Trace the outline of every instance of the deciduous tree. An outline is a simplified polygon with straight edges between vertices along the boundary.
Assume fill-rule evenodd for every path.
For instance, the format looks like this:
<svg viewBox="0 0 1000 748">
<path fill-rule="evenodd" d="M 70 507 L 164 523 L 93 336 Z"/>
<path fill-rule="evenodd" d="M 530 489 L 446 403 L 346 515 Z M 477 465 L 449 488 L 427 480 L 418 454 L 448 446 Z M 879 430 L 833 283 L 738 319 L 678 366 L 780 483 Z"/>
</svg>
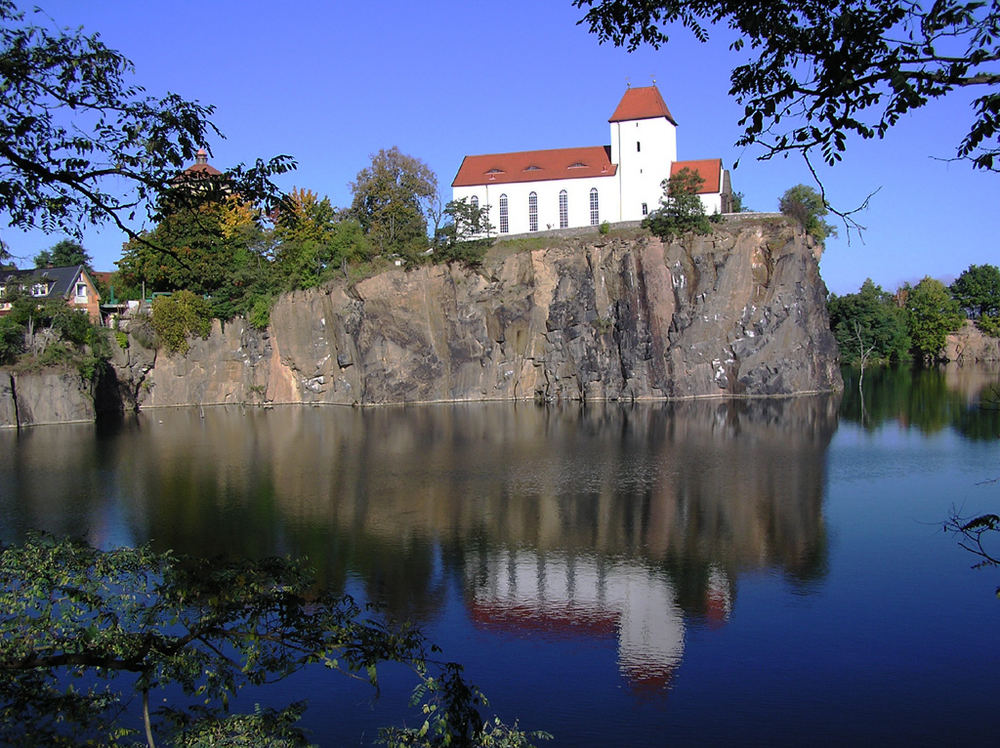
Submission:
<svg viewBox="0 0 1000 748">
<path fill-rule="evenodd" d="M 11 226 L 79 234 L 84 226 L 112 222 L 134 239 L 133 217 L 157 219 L 162 196 L 172 187 L 181 169 L 194 158 L 197 149 L 220 134 L 210 119 L 214 108 L 169 93 L 161 97 L 150 96 L 132 80 L 133 64 L 119 52 L 106 46 L 96 34 L 54 28 L 41 10 L 21 11 L 12 0 L 0 0 L 0 181 L 0 211 Z M 293 161 L 284 155 L 249 167 L 237 166 L 222 176 L 229 188 L 252 199 L 274 204 L 281 196 L 270 177 L 295 167 Z"/>
<path fill-rule="evenodd" d="M 432 170 L 421 160 L 403 153 L 395 146 L 371 155 L 371 165 L 360 171 L 350 186 L 353 194 L 352 211 L 372 243 L 381 252 L 396 252 L 406 255 L 414 255 L 417 250 L 426 248 L 428 242 L 427 233 L 428 220 L 437 194 L 437 179 Z"/>
<path fill-rule="evenodd" d="M 463 746 L 493 745 L 528 746 L 530 736 L 481 718 L 482 695 L 461 678 L 461 668 L 451 663 L 440 667 L 427 659 L 428 645 L 413 627 L 387 624 L 374 611 L 322 591 L 304 565 L 286 560 L 232 561 L 186 558 L 144 547 L 101 551 L 80 543 L 35 534 L 21 545 L 0 547 L 0 740 L 16 746 L 117 745 L 135 731 L 121 723 L 126 708 L 141 719 L 146 745 L 154 748 L 156 735 L 169 736 L 177 746 L 236 745 L 305 746 L 308 741 L 294 723 L 306 705 L 300 703 L 283 710 L 263 710 L 251 715 L 226 715 L 228 700 L 245 687 L 277 681 L 307 666 L 326 667 L 376 684 L 380 663 L 397 662 L 411 666 L 420 685 L 421 727 L 385 733 L 390 745 Z M 153 696 L 179 696 L 180 692 L 203 703 L 192 709 L 181 699 L 153 712 Z"/>
<path fill-rule="evenodd" d="M 829 236 L 836 236 L 836 228 L 823 220 L 823 216 L 827 215 L 828 209 L 821 195 L 814 188 L 800 184 L 787 189 L 779 200 L 779 208 L 782 213 L 796 219 L 808 234 L 821 243 Z"/>
<path fill-rule="evenodd" d="M 860 363 L 861 357 L 883 363 L 899 361 L 908 358 L 910 345 L 904 312 L 897 304 L 894 297 L 867 278 L 858 293 L 841 296 L 831 294 L 828 303 L 831 327 L 838 344 L 842 360 L 847 363 Z"/>
<path fill-rule="evenodd" d="M 976 319 L 985 316 L 995 317 L 1000 315 L 1000 268 L 994 265 L 984 264 L 982 265 L 971 265 L 950 285 L 950 292 L 962 308 L 966 310 L 971 318 Z"/>
<path fill-rule="evenodd" d="M 42 250 L 34 259 L 35 267 L 44 267 L 48 266 L 59 267 L 83 265 L 92 271 L 92 258 L 77 241 L 67 238 L 58 242 L 47 250 Z"/>
<path fill-rule="evenodd" d="M 914 355 L 925 362 L 932 362 L 938 359 L 946 341 L 947 335 L 961 327 L 963 317 L 957 302 L 952 298 L 947 289 L 940 281 L 926 276 L 914 287 L 907 291 L 905 305 L 908 331 Z"/>
<path fill-rule="evenodd" d="M 642 225 L 664 240 L 690 232 L 701 234 L 710 233 L 711 225 L 698 192 L 705 180 L 695 171 L 686 167 L 663 182 L 664 192 L 660 207 L 643 220 Z"/>
</svg>

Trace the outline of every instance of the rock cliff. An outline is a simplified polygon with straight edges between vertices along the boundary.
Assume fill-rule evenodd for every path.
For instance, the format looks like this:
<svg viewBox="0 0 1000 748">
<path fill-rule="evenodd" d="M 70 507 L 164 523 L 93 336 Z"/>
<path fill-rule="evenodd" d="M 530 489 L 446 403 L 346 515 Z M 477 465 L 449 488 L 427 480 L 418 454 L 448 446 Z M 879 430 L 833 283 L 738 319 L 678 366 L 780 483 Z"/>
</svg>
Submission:
<svg viewBox="0 0 1000 748">
<path fill-rule="evenodd" d="M 962 364 L 994 362 L 1000 361 L 1000 339 L 986 335 L 980 331 L 972 321 L 966 320 L 961 328 L 947 337 L 943 356 L 946 360 Z"/>
<path fill-rule="evenodd" d="M 84 383 L 74 371 L 0 372 L 0 424 L 9 426 L 94 419 L 97 412 L 146 407 L 232 403 L 366 404 L 520 399 L 596 400 L 785 395 L 840 389 L 837 348 L 828 326 L 824 285 L 818 274 L 818 247 L 781 216 L 731 218 L 708 235 L 664 243 L 640 231 L 608 237 L 553 238 L 550 247 L 516 253 L 514 244 L 497 244 L 478 272 L 453 264 L 393 270 L 352 285 L 339 282 L 282 297 L 272 311 L 270 329 L 258 332 L 240 319 L 214 326 L 208 339 L 194 339 L 186 356 L 153 351 L 134 335 L 125 349 L 114 346 L 115 358 L 96 388 Z"/>
<path fill-rule="evenodd" d="M 711 235 L 664 243 L 645 235 L 556 239 L 550 248 L 512 253 L 508 245 L 498 244 L 478 273 L 453 264 L 393 270 L 352 285 L 335 282 L 323 288 L 287 294 L 274 306 L 268 331 L 257 332 L 240 320 L 215 326 L 208 340 L 195 340 L 187 356 L 143 353 L 134 345 L 116 362 L 123 398 L 140 407 L 225 403 L 322 403 L 363 404 L 492 399 L 633 399 L 714 396 L 771 396 L 831 390 L 841 388 L 836 345 L 828 327 L 824 285 L 819 276 L 816 247 L 795 227 L 779 217 L 737 219 L 718 226 Z"/>
</svg>

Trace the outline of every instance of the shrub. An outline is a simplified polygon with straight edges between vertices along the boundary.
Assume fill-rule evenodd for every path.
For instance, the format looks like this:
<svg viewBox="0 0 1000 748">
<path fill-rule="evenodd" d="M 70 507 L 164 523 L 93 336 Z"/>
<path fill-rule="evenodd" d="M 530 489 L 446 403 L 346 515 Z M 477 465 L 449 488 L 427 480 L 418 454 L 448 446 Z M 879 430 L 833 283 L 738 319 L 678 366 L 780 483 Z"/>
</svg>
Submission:
<svg viewBox="0 0 1000 748">
<path fill-rule="evenodd" d="M 180 291 L 170 296 L 162 296 L 154 299 L 152 307 L 152 326 L 164 346 L 171 352 L 185 353 L 189 350 L 188 335 L 197 335 L 206 339 L 211 330 L 211 314 L 208 302 L 203 298 L 189 291 Z"/>
<path fill-rule="evenodd" d="M 606 220 L 599 225 L 599 235 L 607 235 L 610 231 L 610 225 Z"/>
<path fill-rule="evenodd" d="M 0 364 L 12 364 L 24 350 L 24 327 L 10 316 L 0 317 Z"/>
<path fill-rule="evenodd" d="M 248 314 L 248 321 L 251 326 L 262 331 L 268 327 L 270 320 L 270 311 L 272 304 L 272 296 L 258 297 L 254 302 Z"/>
<path fill-rule="evenodd" d="M 975 323 L 979 330 L 986 335 L 993 337 L 1000 337 L 1000 316 L 982 316 Z"/>
<path fill-rule="evenodd" d="M 806 185 L 799 184 L 788 189 L 779 200 L 779 208 L 781 213 L 797 220 L 806 232 L 820 243 L 830 236 L 836 236 L 836 228 L 821 219 L 829 213 L 821 195 L 814 189 Z"/>
<path fill-rule="evenodd" d="M 56 331 L 61 339 L 76 345 L 85 345 L 93 340 L 93 328 L 86 312 L 72 309 L 67 306 L 63 306 L 53 313 L 51 325 L 52 329 Z"/>
<path fill-rule="evenodd" d="M 704 181 L 696 172 L 688 168 L 684 168 L 664 182 L 665 196 L 661 201 L 661 207 L 642 220 L 642 226 L 663 240 L 687 233 L 706 234 L 711 232 L 711 224 L 706 214 L 698 192 Z"/>
</svg>

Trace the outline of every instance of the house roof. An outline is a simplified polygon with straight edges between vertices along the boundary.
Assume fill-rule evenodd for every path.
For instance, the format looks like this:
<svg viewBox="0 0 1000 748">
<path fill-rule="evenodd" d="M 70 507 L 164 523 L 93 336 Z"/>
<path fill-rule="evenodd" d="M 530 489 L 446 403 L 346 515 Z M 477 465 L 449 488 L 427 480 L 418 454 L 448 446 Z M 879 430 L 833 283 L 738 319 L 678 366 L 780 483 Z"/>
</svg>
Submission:
<svg viewBox="0 0 1000 748">
<path fill-rule="evenodd" d="M 86 275 L 93 286 L 93 280 L 82 264 L 76 266 L 52 267 L 4 271 L 0 272 L 0 285 L 15 283 L 24 286 L 28 286 L 44 282 L 49 284 L 48 294 L 36 298 L 48 299 L 68 298 L 74 291 L 73 285 L 81 274 Z"/>
<path fill-rule="evenodd" d="M 196 177 L 209 176 L 218 176 L 223 173 L 207 162 L 207 152 L 203 149 L 199 149 L 196 154 L 196 163 L 184 170 L 184 174 Z"/>
<path fill-rule="evenodd" d="M 453 182 L 452 187 L 531 182 L 548 180 L 614 176 L 618 167 L 610 162 L 610 146 L 592 146 L 496 154 L 473 155 L 465 157 Z"/>
<path fill-rule="evenodd" d="M 697 194 L 717 193 L 721 191 L 722 161 L 717 158 L 697 160 L 679 161 L 671 163 L 670 175 L 672 179 L 677 173 L 686 168 L 695 172 L 702 178 L 703 182 Z"/>
<path fill-rule="evenodd" d="M 613 122 L 664 117 L 676 126 L 676 122 L 669 111 L 659 91 L 654 85 L 648 87 L 628 88 L 608 122 Z"/>
</svg>

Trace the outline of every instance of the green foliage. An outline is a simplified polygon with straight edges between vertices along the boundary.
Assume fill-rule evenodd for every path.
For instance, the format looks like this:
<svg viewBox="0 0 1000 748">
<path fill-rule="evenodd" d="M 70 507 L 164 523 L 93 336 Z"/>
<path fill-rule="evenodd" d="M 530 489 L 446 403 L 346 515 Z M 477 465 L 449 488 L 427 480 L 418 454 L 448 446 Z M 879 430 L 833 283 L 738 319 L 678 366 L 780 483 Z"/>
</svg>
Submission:
<svg viewBox="0 0 1000 748">
<path fill-rule="evenodd" d="M 495 230 L 488 217 L 489 206 L 480 207 L 471 203 L 465 198 L 448 202 L 443 212 L 447 219 L 445 225 L 436 232 L 433 259 L 438 262 L 460 262 L 470 267 L 479 267 L 487 250 L 496 240 L 491 235 Z"/>
<path fill-rule="evenodd" d="M 642 220 L 642 226 L 649 229 L 653 234 L 665 241 L 687 233 L 706 234 L 711 232 L 711 224 L 705 213 L 704 206 L 698 194 L 704 181 L 697 172 L 688 168 L 684 168 L 663 183 L 665 194 L 661 201 L 661 207 Z"/>
<path fill-rule="evenodd" d="M 601 236 L 607 235 L 610 231 L 610 225 L 607 221 L 603 221 L 599 226 L 598 231 Z"/>
<path fill-rule="evenodd" d="M 248 316 L 248 321 L 250 325 L 259 330 L 263 330 L 267 328 L 270 323 L 270 312 L 273 301 L 272 297 L 264 296 L 255 299 Z"/>
<path fill-rule="evenodd" d="M 976 326 L 983 334 L 994 337 L 1000 338 L 1000 315 L 995 316 L 983 316 L 976 320 Z"/>
<path fill-rule="evenodd" d="M 24 326 L 11 316 L 0 317 L 0 364 L 13 364 L 24 350 L 25 346 L 24 336 L 25 332 Z"/>
<path fill-rule="evenodd" d="M 788 189 L 779 200 L 779 208 L 781 213 L 797 220 L 806 232 L 819 242 L 823 242 L 829 236 L 836 236 L 836 228 L 821 219 L 829 213 L 822 196 L 814 189 L 806 185 L 799 184 Z"/>
<path fill-rule="evenodd" d="M 122 54 L 106 46 L 97 34 L 87 35 L 81 30 L 55 30 L 42 10 L 19 11 L 12 0 L 0 0 L 0 122 L 0 208 L 12 226 L 78 234 L 83 226 L 110 222 L 134 237 L 128 221 L 137 211 L 156 218 L 161 196 L 169 190 L 180 168 L 194 157 L 196 150 L 218 132 L 210 121 L 213 109 L 169 93 L 161 99 L 144 95 L 143 89 L 131 81 L 133 66 Z M 290 158 L 280 157 L 246 168 L 237 166 L 226 177 L 234 190 L 273 204 L 280 194 L 269 178 L 295 167 Z"/>
<path fill-rule="evenodd" d="M 147 292 L 185 290 L 200 294 L 212 294 L 224 286 L 232 276 L 238 251 L 245 247 L 245 242 L 226 236 L 223 229 L 224 205 L 218 202 L 207 202 L 195 209 L 182 211 L 168 215 L 150 232 L 142 237 L 130 240 L 124 247 L 122 258 L 118 263 L 120 276 L 126 284 L 138 286 L 145 281 Z"/>
<path fill-rule="evenodd" d="M 152 326 L 161 341 L 170 352 L 186 353 L 189 348 L 188 337 L 193 334 L 206 339 L 211 330 L 211 311 L 207 301 L 189 291 L 180 291 L 174 294 L 155 298 L 152 305 Z"/>
<path fill-rule="evenodd" d="M 124 331 L 115 329 L 114 334 L 117 345 L 123 350 L 127 350 L 129 346 L 129 342 L 128 335 Z"/>
<path fill-rule="evenodd" d="M 601 40 L 633 50 L 646 43 L 656 48 L 668 41 L 668 31 L 677 26 L 689 28 L 700 42 L 708 41 L 710 25 L 717 25 L 736 37 L 731 50 L 746 53 L 743 61 L 732 69 L 730 93 L 742 107 L 740 147 L 755 144 L 764 148 L 762 159 L 795 152 L 808 156 L 818 152 L 829 165 L 841 160 L 849 137 L 883 138 L 901 118 L 931 101 L 959 91 L 981 93 L 972 102 L 973 116 L 968 132 L 957 148 L 957 157 L 970 159 L 976 168 L 993 169 L 1000 150 L 1000 96 L 995 93 L 997 78 L 994 64 L 1000 54 L 1000 7 L 995 3 L 944 0 L 932 3 L 886 0 L 874 3 L 863 0 L 796 0 L 786 3 L 744 2 L 736 0 L 572 0 L 576 7 L 588 9 L 582 22 Z"/>
<path fill-rule="evenodd" d="M 50 325 L 59 335 L 64 340 L 77 345 L 84 345 L 94 342 L 94 329 L 85 311 L 73 309 L 65 305 L 61 305 L 53 313 Z"/>
<path fill-rule="evenodd" d="M 966 310 L 971 318 L 978 319 L 983 316 L 995 316 L 1000 315 L 1000 268 L 994 265 L 984 264 L 982 265 L 971 265 L 950 285 L 950 292 L 961 307 Z"/>
<path fill-rule="evenodd" d="M 427 247 L 427 228 L 432 206 L 437 196 L 437 180 L 432 170 L 421 160 L 403 153 L 396 147 L 372 154 L 370 166 L 360 171 L 350 186 L 353 196 L 351 210 L 374 247 L 381 253 L 397 253 L 409 259 L 414 258 Z"/>
<path fill-rule="evenodd" d="M 926 276 L 914 288 L 904 288 L 906 297 L 905 306 L 908 332 L 911 339 L 912 351 L 917 358 L 928 362 L 937 360 L 945 344 L 947 335 L 960 327 L 964 318 L 958 305 L 941 282 Z"/>
<path fill-rule="evenodd" d="M 45 267 L 50 265 L 54 267 L 60 267 L 84 265 L 90 270 L 92 261 L 90 256 L 79 243 L 71 239 L 63 239 L 48 249 L 41 251 L 34 259 L 35 267 Z"/>
<path fill-rule="evenodd" d="M 527 746 L 525 734 L 479 717 L 478 708 L 486 699 L 461 679 L 461 669 L 451 662 L 439 667 L 426 659 L 427 643 L 413 627 L 390 625 L 348 597 L 336 597 L 318 588 L 314 575 L 300 563 L 275 557 L 257 561 L 207 560 L 156 552 L 147 546 L 101 551 L 80 543 L 32 533 L 22 545 L 0 547 L 0 740 L 21 746 L 77 745 L 89 740 L 102 745 L 118 745 L 136 734 L 119 723 L 128 704 L 140 705 L 148 745 L 152 746 L 158 733 L 179 746 L 302 746 L 307 740 L 295 724 L 305 706 L 299 702 L 281 710 L 257 709 L 252 715 L 227 715 L 229 700 L 247 686 L 275 682 L 308 666 L 325 667 L 377 685 L 377 666 L 385 661 L 407 664 L 420 680 L 417 706 L 428 722 L 417 742 L 405 742 L 412 731 L 400 730 L 400 745 L 455 746 L 494 745 Z M 148 705 L 183 693 L 186 698 L 153 712 Z"/>
<path fill-rule="evenodd" d="M 731 211 L 735 213 L 746 212 L 750 212 L 751 208 L 746 205 L 744 193 L 740 192 L 736 192 L 732 194 Z"/>
<path fill-rule="evenodd" d="M 893 297 L 867 278 L 858 293 L 841 296 L 831 294 L 827 304 L 830 317 L 831 328 L 837 341 L 842 361 L 855 364 L 861 360 L 863 352 L 871 351 L 871 362 L 883 363 L 894 362 L 907 359 L 909 355 L 910 339 L 907 331 L 905 314 Z"/>
</svg>

